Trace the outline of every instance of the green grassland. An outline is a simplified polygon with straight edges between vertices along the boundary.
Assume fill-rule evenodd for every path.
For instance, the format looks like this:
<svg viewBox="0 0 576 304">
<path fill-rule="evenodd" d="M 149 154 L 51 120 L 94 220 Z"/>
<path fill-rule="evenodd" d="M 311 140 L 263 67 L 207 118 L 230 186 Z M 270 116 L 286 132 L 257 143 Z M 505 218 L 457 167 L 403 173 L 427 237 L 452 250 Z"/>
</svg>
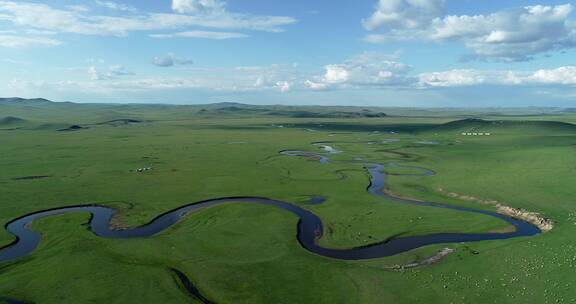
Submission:
<svg viewBox="0 0 576 304">
<path fill-rule="evenodd" d="M 165 232 L 149 238 L 122 240 L 101 239 L 88 231 L 89 214 L 71 214 L 47 218 L 34 223 L 33 228 L 44 235 L 37 251 L 16 261 L 0 263 L 0 296 L 35 303 L 194 303 L 198 301 L 187 293 L 170 268 L 184 272 L 204 296 L 215 303 L 572 303 L 576 301 L 576 244 L 572 243 L 576 229 L 576 174 L 576 115 L 556 109 L 498 110 L 449 110 L 295 107 L 261 107 L 232 104 L 197 106 L 95 105 L 60 104 L 46 101 L 0 100 L 0 222 L 4 224 L 17 217 L 39 210 L 79 204 L 98 204 L 118 209 L 114 224 L 123 227 L 143 225 L 158 215 L 181 205 L 217 197 L 260 196 L 291 202 L 320 215 L 326 231 L 320 242 L 325 247 L 346 248 L 365 245 L 397 235 L 415 235 L 439 232 L 486 232 L 507 229 L 507 223 L 482 215 L 399 204 L 371 196 L 366 190 L 369 182 L 363 163 L 396 161 L 435 170 L 435 176 L 402 176 L 396 174 L 417 173 L 414 168 L 387 167 L 390 190 L 403 196 L 489 210 L 495 207 L 448 197 L 437 188 L 495 201 L 536 212 L 555 221 L 554 230 L 535 237 L 473 243 L 429 246 L 391 257 L 364 261 L 343 261 L 317 256 L 300 247 L 296 239 L 297 217 L 271 206 L 227 204 L 193 213 Z M 322 151 L 311 142 L 329 142 L 344 153 L 332 155 L 328 165 L 310 159 L 279 155 L 280 150 Z M 457 250 L 436 265 L 394 272 L 389 268 L 429 257 L 445 246 Z M 324 195 L 328 201 L 319 205 L 308 204 L 309 196 Z M 0 247 L 14 240 L 8 232 L 0 231 Z M 491 136 L 461 136 L 467 131 L 492 132 Z M 133 172 L 140 167 L 154 167 L 147 173 Z"/>
</svg>

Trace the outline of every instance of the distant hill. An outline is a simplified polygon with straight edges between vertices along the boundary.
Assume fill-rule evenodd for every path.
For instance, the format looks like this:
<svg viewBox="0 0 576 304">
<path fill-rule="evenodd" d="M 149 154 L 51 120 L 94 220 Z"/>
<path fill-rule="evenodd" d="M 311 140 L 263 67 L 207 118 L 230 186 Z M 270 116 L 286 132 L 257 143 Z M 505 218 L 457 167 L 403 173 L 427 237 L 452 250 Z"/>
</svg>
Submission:
<svg viewBox="0 0 576 304">
<path fill-rule="evenodd" d="M 487 120 L 471 118 L 469 119 L 458 120 L 450 122 L 430 128 L 425 132 L 451 132 L 455 133 L 472 132 L 485 132 L 497 134 L 499 133 L 519 132 L 523 132 L 531 134 L 540 133 L 547 133 L 554 132 L 563 134 L 568 133 L 572 134 L 576 133 L 576 125 L 570 123 L 554 121 L 526 120 Z"/>
<path fill-rule="evenodd" d="M 370 118 L 387 117 L 387 114 L 380 110 L 372 108 L 354 107 L 339 107 L 333 106 L 329 107 L 313 106 L 252 105 L 233 102 L 228 102 L 200 105 L 188 105 L 134 104 L 88 104 L 65 102 L 53 102 L 44 98 L 28 99 L 13 97 L 11 98 L 0 98 L 0 106 L 8 106 L 12 108 L 20 108 L 32 107 L 42 109 L 56 109 L 72 111 L 89 111 L 93 110 L 100 111 L 117 111 L 120 115 L 124 111 L 133 112 L 136 110 L 143 110 L 154 111 L 158 110 L 175 111 L 183 110 L 204 115 L 212 115 L 216 116 L 227 115 L 243 115 L 250 116 L 254 115 L 275 116 L 302 118 Z"/>
<path fill-rule="evenodd" d="M 78 125 L 72 125 L 70 126 L 65 128 L 59 129 L 56 131 L 63 132 L 67 132 L 78 131 L 83 129 L 87 129 L 87 127 L 85 127 Z"/>
<path fill-rule="evenodd" d="M 201 105 L 205 107 L 206 106 L 217 108 L 234 107 L 250 107 L 254 105 L 250 105 L 236 102 L 222 102 L 218 103 L 214 103 L 206 105 Z"/>
<path fill-rule="evenodd" d="M 98 127 L 100 125 L 122 126 L 161 121 L 172 121 L 194 119 L 210 119 L 222 117 L 239 118 L 267 117 L 312 119 L 357 119 L 374 118 L 374 123 L 380 119 L 398 120 L 405 117 L 416 118 L 439 118 L 445 121 L 460 119 L 441 125 L 435 125 L 436 122 L 428 122 L 423 125 L 406 129 L 402 126 L 392 126 L 390 131 L 423 132 L 466 132 L 472 130 L 481 129 L 486 132 L 508 130 L 515 128 L 521 128 L 525 130 L 542 128 L 565 132 L 573 132 L 573 125 L 564 123 L 543 121 L 538 119 L 558 119 L 558 116 L 571 116 L 572 109 L 544 108 L 519 108 L 501 109 L 489 108 L 479 109 L 457 108 L 437 109 L 415 108 L 390 108 L 366 106 L 265 105 L 254 105 L 235 102 L 225 102 L 210 104 L 188 105 L 154 104 L 129 104 L 53 102 L 44 98 L 27 99 L 15 97 L 0 99 L 0 118 L 13 117 L 0 122 L 7 126 L 2 129 L 25 128 L 45 128 L 62 129 L 73 125 Z M 383 131 L 389 130 L 383 127 Z"/>
<path fill-rule="evenodd" d="M 23 119 L 18 117 L 10 116 L 6 116 L 8 117 L 4 117 L 0 118 L 0 125 L 3 126 L 10 126 L 15 125 L 22 124 L 26 122 L 27 121 Z"/>
<path fill-rule="evenodd" d="M 387 117 L 386 113 L 358 107 L 329 107 L 307 106 L 264 106 L 252 105 L 230 102 L 219 103 L 199 106 L 203 108 L 198 112 L 202 114 L 223 115 L 229 115 L 234 114 L 278 116 L 300 118 L 370 118 Z"/>
<path fill-rule="evenodd" d="M 10 98 L 0 98 L 0 104 L 9 104 L 32 105 L 45 104 L 49 104 L 53 103 L 53 102 L 47 99 L 41 98 L 27 99 L 16 97 L 12 97 Z"/>
<path fill-rule="evenodd" d="M 115 119 L 113 120 L 108 121 L 104 122 L 94 124 L 96 125 L 104 125 L 117 126 L 121 126 L 135 124 L 139 124 L 144 122 L 144 121 L 133 119 Z"/>
</svg>

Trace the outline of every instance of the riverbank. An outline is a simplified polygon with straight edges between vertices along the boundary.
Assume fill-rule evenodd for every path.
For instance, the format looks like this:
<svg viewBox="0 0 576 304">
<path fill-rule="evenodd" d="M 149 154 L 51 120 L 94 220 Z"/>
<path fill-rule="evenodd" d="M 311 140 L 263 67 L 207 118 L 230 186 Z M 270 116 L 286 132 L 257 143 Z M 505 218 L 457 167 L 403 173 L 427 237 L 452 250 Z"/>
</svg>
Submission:
<svg viewBox="0 0 576 304">
<path fill-rule="evenodd" d="M 402 265 L 394 265 L 385 268 L 388 270 L 400 272 L 411 269 L 434 265 L 439 263 L 445 258 L 452 253 L 456 251 L 455 249 L 447 248 L 443 248 L 433 255 L 427 258 L 417 261 Z"/>
<path fill-rule="evenodd" d="M 461 194 L 454 192 L 447 191 L 442 187 L 438 187 L 437 191 L 442 194 L 452 198 L 480 203 L 486 205 L 490 205 L 495 206 L 498 213 L 518 219 L 532 224 L 536 226 L 544 232 L 550 232 L 554 227 L 554 221 L 548 218 L 543 217 L 541 214 L 524 209 L 512 207 L 502 202 L 490 199 L 482 199 L 474 196 Z"/>
</svg>

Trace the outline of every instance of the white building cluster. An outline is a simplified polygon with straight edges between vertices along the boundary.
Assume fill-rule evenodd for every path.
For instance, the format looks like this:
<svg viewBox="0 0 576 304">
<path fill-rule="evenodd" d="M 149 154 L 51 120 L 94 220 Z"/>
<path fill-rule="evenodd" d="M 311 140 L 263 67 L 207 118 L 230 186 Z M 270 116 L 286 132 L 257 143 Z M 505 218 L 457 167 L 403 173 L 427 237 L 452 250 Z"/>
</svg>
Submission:
<svg viewBox="0 0 576 304">
<path fill-rule="evenodd" d="M 461 135 L 466 136 L 490 136 L 493 134 L 489 133 L 478 133 L 474 132 L 474 133 L 467 132 L 463 132 L 462 134 L 461 132 Z"/>
<path fill-rule="evenodd" d="M 135 171 L 140 173 L 150 171 L 154 169 L 151 167 L 146 167 L 144 168 L 139 168 L 135 170 Z"/>
</svg>

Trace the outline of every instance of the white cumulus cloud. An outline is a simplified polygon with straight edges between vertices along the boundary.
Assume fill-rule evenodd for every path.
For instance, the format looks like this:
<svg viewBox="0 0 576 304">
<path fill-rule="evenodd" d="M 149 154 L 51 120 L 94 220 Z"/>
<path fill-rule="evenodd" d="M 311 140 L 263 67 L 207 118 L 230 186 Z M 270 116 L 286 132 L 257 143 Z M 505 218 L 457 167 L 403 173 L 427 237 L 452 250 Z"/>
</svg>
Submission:
<svg viewBox="0 0 576 304">
<path fill-rule="evenodd" d="M 135 75 L 135 74 L 122 65 L 111 65 L 104 71 L 102 71 L 95 66 L 90 66 L 87 71 L 89 79 L 93 81 L 109 80 L 118 79 L 125 76 L 131 76 Z"/>
<path fill-rule="evenodd" d="M 324 74 L 305 81 L 304 83 L 308 88 L 319 90 L 336 87 L 382 86 L 401 85 L 405 84 L 411 81 L 407 75 L 411 68 L 411 66 L 392 60 L 388 54 L 372 53 L 365 53 L 347 60 L 342 63 L 326 65 Z"/>
<path fill-rule="evenodd" d="M 195 14 L 219 14 L 225 12 L 225 2 L 218 0 L 172 0 L 172 9 L 178 13 Z"/>
<path fill-rule="evenodd" d="M 280 81 L 276 83 L 275 87 L 279 89 L 280 91 L 280 92 L 284 93 L 290 91 L 291 87 L 291 84 L 287 81 Z"/>
<path fill-rule="evenodd" d="M 452 41 L 461 43 L 473 53 L 469 58 L 510 62 L 531 60 L 535 56 L 573 48 L 576 48 L 576 24 L 570 17 L 574 7 L 570 4 L 551 6 L 537 5 L 499 11 L 490 14 L 468 15 L 442 15 L 444 1 L 422 0 L 415 1 L 402 0 L 381 0 L 376 12 L 369 18 L 363 21 L 365 28 L 372 32 L 365 37 L 366 41 L 375 43 L 393 40 L 418 40 L 432 42 Z"/>
<path fill-rule="evenodd" d="M 569 85 L 573 86 L 576 85 L 576 66 L 563 66 L 558 68 L 550 69 L 541 69 L 528 74 L 524 73 L 515 73 L 513 72 L 508 76 L 512 79 L 514 79 L 516 84 L 541 84 L 564 85 Z"/>
<path fill-rule="evenodd" d="M 482 72 L 474 70 L 468 69 L 460 69 L 458 70 L 454 70 L 428 73 L 424 73 L 419 75 L 419 80 L 418 85 L 426 87 L 450 87 L 467 86 L 478 85 L 483 84 L 486 80 L 486 75 Z"/>
<path fill-rule="evenodd" d="M 534 87 L 532 86 L 567 86 L 571 87 L 576 85 L 576 66 L 563 66 L 555 68 L 534 70 L 532 71 L 512 70 L 486 70 L 460 69 L 436 72 L 423 73 L 417 76 L 419 80 L 417 84 L 419 88 L 442 88 L 489 85 Z"/>
<path fill-rule="evenodd" d="M 429 25 L 432 19 L 438 16 L 443 12 L 445 0 L 379 0 L 374 13 L 368 18 L 363 20 L 364 27 L 369 30 L 374 30 L 383 27 L 390 29 L 412 29 L 421 28 Z"/>
</svg>

